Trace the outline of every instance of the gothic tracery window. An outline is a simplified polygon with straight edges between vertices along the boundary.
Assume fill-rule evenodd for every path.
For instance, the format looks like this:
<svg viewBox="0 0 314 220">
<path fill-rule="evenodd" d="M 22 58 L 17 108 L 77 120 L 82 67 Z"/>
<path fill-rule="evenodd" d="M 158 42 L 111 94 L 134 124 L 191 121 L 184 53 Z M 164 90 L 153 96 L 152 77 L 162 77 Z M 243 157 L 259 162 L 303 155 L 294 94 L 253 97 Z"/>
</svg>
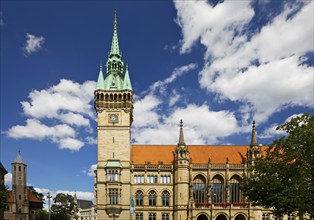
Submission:
<svg viewBox="0 0 314 220">
<path fill-rule="evenodd" d="M 148 200 L 149 198 L 149 206 L 156 206 L 156 192 L 153 190 L 152 189 L 149 193 Z"/>
<path fill-rule="evenodd" d="M 200 175 L 199 175 L 197 176 L 196 176 L 193 182 L 193 194 L 194 202 L 197 203 L 205 203 L 207 201 L 206 186 L 205 182 L 206 182 L 204 177 Z"/>
<path fill-rule="evenodd" d="M 232 203 L 243 202 L 243 198 L 242 193 L 240 189 L 240 182 L 241 178 L 239 176 L 235 176 L 231 178 L 230 183 L 229 190 L 230 188 L 230 202 Z"/>
<path fill-rule="evenodd" d="M 170 196 L 169 192 L 167 191 L 163 191 L 162 194 L 162 206 L 169 206 Z"/>
<path fill-rule="evenodd" d="M 135 198 L 136 202 L 136 206 L 142 206 L 143 204 L 143 192 L 140 190 L 139 190 L 137 191 L 136 192 Z"/>
<path fill-rule="evenodd" d="M 224 202 L 224 181 L 222 177 L 218 175 L 217 175 L 213 178 L 212 183 L 213 197 L 213 202 L 216 203 L 220 203 Z"/>
</svg>

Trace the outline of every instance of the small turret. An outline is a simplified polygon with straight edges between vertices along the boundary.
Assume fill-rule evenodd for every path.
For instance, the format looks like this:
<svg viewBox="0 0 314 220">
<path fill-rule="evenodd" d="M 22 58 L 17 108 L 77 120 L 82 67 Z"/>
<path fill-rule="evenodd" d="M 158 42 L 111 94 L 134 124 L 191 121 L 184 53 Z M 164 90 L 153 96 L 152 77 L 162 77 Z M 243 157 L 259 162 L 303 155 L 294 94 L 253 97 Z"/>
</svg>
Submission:
<svg viewBox="0 0 314 220">
<path fill-rule="evenodd" d="M 183 159 L 188 161 L 188 149 L 186 145 L 184 139 L 183 126 L 183 122 L 184 121 L 180 120 L 180 130 L 179 139 L 175 152 L 175 156 L 177 160 L 181 160 Z"/>
<path fill-rule="evenodd" d="M 253 121 L 252 125 L 252 129 L 251 140 L 250 147 L 247 153 L 247 159 L 248 165 L 253 165 L 254 163 L 254 159 L 255 159 L 261 156 L 261 150 L 259 146 L 258 145 L 256 136 L 255 121 Z"/>
</svg>

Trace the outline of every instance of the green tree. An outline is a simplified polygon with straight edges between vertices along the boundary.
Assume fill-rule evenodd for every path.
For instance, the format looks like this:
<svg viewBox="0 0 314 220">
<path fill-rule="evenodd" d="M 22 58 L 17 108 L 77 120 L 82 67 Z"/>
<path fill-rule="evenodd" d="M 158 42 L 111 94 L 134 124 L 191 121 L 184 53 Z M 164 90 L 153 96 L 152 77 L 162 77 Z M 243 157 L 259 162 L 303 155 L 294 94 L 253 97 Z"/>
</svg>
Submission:
<svg viewBox="0 0 314 220">
<path fill-rule="evenodd" d="M 297 211 L 302 220 L 304 214 L 309 214 L 313 219 L 314 215 L 314 184 L 313 180 L 314 172 L 314 117 L 307 114 L 302 114 L 304 115 L 293 118 L 289 121 L 278 127 L 277 130 L 285 131 L 287 135 L 276 140 L 271 144 L 267 150 L 265 155 L 260 158 L 255 160 L 254 166 L 250 167 L 247 175 L 242 183 L 244 193 L 252 204 L 274 209 L 274 214 L 280 216 L 292 213 Z"/>
<path fill-rule="evenodd" d="M 48 211 L 44 210 L 42 210 L 37 214 L 36 219 L 37 220 L 49 220 L 49 215 Z"/>
<path fill-rule="evenodd" d="M 77 205 L 74 200 L 74 197 L 68 194 L 59 193 L 56 196 L 53 200 L 54 200 L 54 204 L 51 207 L 51 211 L 52 211 L 51 215 L 51 219 L 56 220 L 63 220 L 78 219 L 78 214 L 77 216 L 78 210 Z"/>
<path fill-rule="evenodd" d="M 4 185 L 0 184 L 0 213 L 5 210 L 8 204 L 8 190 L 7 192 L 8 188 L 8 187 Z"/>
</svg>

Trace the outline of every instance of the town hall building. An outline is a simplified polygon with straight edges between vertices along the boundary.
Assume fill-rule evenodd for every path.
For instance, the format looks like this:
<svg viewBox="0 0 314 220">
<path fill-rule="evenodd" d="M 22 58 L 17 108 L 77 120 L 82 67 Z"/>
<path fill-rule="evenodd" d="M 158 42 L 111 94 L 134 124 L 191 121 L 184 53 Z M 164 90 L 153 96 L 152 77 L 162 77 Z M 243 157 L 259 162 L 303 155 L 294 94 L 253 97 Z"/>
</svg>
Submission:
<svg viewBox="0 0 314 220">
<path fill-rule="evenodd" d="M 240 183 L 243 175 L 253 163 L 255 158 L 260 156 L 266 147 L 258 145 L 256 138 L 255 124 L 253 121 L 251 141 L 247 146 L 190 145 L 184 141 L 184 129 L 182 121 L 178 122 L 178 144 L 162 145 L 138 145 L 131 144 L 131 127 L 133 120 L 133 91 L 128 66 L 124 64 L 118 42 L 117 21 L 115 16 L 113 35 L 111 47 L 105 67 L 100 69 L 96 89 L 94 93 L 94 106 L 97 113 L 98 150 L 97 165 L 95 172 L 95 210 L 98 220 L 114 219 L 119 220 L 207 220 L 266 220 L 275 219 L 270 210 L 259 207 L 254 207 L 244 198 L 240 188 Z M 290 216 L 289 220 L 293 220 L 295 216 Z"/>
</svg>

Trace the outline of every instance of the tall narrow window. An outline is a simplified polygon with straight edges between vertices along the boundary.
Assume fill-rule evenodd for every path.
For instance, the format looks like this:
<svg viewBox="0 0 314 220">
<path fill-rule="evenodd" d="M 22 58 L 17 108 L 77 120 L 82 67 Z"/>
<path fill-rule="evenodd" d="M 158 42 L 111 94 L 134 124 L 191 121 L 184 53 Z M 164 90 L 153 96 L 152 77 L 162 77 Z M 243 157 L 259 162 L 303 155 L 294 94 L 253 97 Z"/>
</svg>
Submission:
<svg viewBox="0 0 314 220">
<path fill-rule="evenodd" d="M 108 198 L 109 201 L 108 202 L 109 204 L 114 205 L 118 204 L 118 189 L 109 189 Z"/>
<path fill-rule="evenodd" d="M 143 213 L 136 213 L 136 220 L 143 220 Z"/>
<path fill-rule="evenodd" d="M 136 206 L 143 206 L 143 192 L 141 190 L 139 190 L 137 191 L 136 192 L 135 198 L 136 202 Z"/>
<path fill-rule="evenodd" d="M 220 203 L 224 202 L 224 186 L 223 182 L 224 182 L 222 177 L 220 176 L 215 176 L 213 179 L 212 183 L 213 191 L 213 202 L 216 203 Z"/>
<path fill-rule="evenodd" d="M 262 220 L 269 220 L 270 218 L 268 213 L 264 213 L 263 215 L 262 213 Z"/>
<path fill-rule="evenodd" d="M 118 181 L 118 172 L 119 174 L 118 170 L 114 169 L 113 171 L 113 169 L 109 169 L 108 172 L 107 177 L 108 181 Z"/>
<path fill-rule="evenodd" d="M 162 220 L 169 220 L 169 214 L 167 213 L 163 213 L 162 216 Z"/>
<path fill-rule="evenodd" d="M 242 193 L 240 189 L 240 178 L 239 176 L 235 176 L 231 178 L 230 183 L 230 188 L 229 186 L 230 192 L 230 202 L 232 203 L 243 202 L 243 198 Z"/>
<path fill-rule="evenodd" d="M 149 220 L 156 220 L 156 213 L 149 213 Z"/>
<path fill-rule="evenodd" d="M 169 206 L 170 196 L 169 192 L 167 191 L 163 191 L 162 194 L 162 206 Z"/>
<path fill-rule="evenodd" d="M 204 177 L 200 175 L 199 175 L 197 176 L 196 176 L 193 182 L 193 196 L 195 203 L 204 203 L 208 200 L 206 200 L 207 197 L 205 183 L 206 182 Z"/>
<path fill-rule="evenodd" d="M 149 206 L 156 206 L 156 192 L 152 190 L 152 191 L 149 192 L 149 197 L 148 195 L 149 202 Z"/>
</svg>

